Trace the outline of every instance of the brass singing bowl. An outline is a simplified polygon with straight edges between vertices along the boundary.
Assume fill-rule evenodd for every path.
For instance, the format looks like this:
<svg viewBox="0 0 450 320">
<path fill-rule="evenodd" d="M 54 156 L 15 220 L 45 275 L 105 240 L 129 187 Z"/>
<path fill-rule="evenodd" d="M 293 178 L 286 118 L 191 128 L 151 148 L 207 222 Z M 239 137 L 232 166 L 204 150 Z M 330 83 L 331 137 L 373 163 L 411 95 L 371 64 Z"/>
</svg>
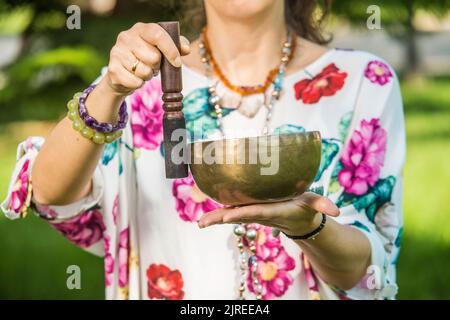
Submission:
<svg viewBox="0 0 450 320">
<path fill-rule="evenodd" d="M 234 206 L 282 201 L 291 199 L 303 193 L 310 187 L 319 169 L 321 158 L 321 137 L 319 132 L 314 132 L 295 133 L 219 140 L 201 141 L 190 143 L 190 167 L 193 178 L 200 190 L 208 196 L 223 205 Z"/>
</svg>

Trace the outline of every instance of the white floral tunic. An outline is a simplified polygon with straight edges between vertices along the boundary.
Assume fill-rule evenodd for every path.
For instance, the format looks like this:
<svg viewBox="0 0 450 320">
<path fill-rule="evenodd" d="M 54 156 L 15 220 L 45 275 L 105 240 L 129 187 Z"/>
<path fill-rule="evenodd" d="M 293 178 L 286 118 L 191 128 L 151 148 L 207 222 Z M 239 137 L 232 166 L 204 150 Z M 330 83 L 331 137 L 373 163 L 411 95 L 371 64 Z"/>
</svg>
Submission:
<svg viewBox="0 0 450 320">
<path fill-rule="evenodd" d="M 75 244 L 104 258 L 106 295 L 107 299 L 233 299 L 237 297 L 240 273 L 237 247 L 232 225 L 220 225 L 200 230 L 196 223 L 201 216 L 220 206 L 199 191 L 191 177 L 175 180 L 165 179 L 162 143 L 162 112 L 160 79 L 155 77 L 127 99 L 131 119 L 121 140 L 106 146 L 93 178 L 93 190 L 88 197 L 72 205 L 43 207 L 32 200 L 31 168 L 44 139 L 32 136 L 19 146 L 17 166 L 14 171 L 7 197 L 2 204 L 3 211 L 11 219 L 22 218 L 30 208 Z M 360 51 L 332 49 L 306 68 L 284 77 L 282 97 L 274 107 L 269 128 L 276 133 L 320 130 L 323 141 L 321 167 L 311 190 L 329 197 L 338 205 L 342 213 L 334 220 L 358 229 L 370 239 L 372 261 L 366 277 L 353 289 L 345 291 L 330 286 L 318 277 L 297 245 L 283 235 L 273 236 L 269 227 L 255 225 L 258 232 L 257 241 L 258 277 L 263 286 L 263 299 L 378 299 L 393 298 L 396 292 L 395 271 L 402 233 L 402 169 L 405 157 L 405 137 L 402 104 L 398 80 L 391 68 L 377 57 Z M 192 133 L 198 127 L 209 134 L 217 131 L 216 114 L 208 103 L 207 78 L 183 66 L 184 110 L 188 130 Z M 262 107 L 252 119 L 233 109 L 224 107 L 224 132 L 245 136 L 248 129 L 263 128 L 266 109 Z M 253 292 L 252 280 L 249 276 L 247 291 Z"/>
</svg>

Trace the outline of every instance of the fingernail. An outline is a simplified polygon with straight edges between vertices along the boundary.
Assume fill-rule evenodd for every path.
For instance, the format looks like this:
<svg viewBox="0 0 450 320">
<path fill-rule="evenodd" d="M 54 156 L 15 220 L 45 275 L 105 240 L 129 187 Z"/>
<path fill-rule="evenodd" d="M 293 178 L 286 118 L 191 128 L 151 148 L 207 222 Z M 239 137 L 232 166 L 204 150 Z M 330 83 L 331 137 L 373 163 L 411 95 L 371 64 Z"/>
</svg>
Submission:
<svg viewBox="0 0 450 320">
<path fill-rule="evenodd" d="M 185 54 L 191 52 L 191 47 L 187 45 L 182 45 L 184 53 Z"/>
<path fill-rule="evenodd" d="M 190 51 L 190 47 L 189 44 L 184 43 L 182 44 L 181 45 L 183 49 L 183 51 Z"/>
<path fill-rule="evenodd" d="M 179 56 L 175 58 L 173 62 L 173 65 L 176 67 L 181 67 L 182 63 L 181 59 Z"/>
</svg>

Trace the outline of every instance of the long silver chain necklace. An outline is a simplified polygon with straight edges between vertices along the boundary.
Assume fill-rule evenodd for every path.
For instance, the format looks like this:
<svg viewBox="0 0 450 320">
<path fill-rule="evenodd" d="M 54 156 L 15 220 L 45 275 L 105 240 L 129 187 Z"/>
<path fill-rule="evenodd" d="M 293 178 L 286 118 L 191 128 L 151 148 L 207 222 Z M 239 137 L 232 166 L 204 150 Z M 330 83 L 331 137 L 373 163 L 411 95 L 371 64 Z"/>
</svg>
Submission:
<svg viewBox="0 0 450 320">
<path fill-rule="evenodd" d="M 245 300 L 246 296 L 245 297 L 247 279 L 251 272 L 252 286 L 257 300 L 263 300 L 263 287 L 258 276 L 258 263 L 256 255 L 256 239 L 258 234 L 257 230 L 249 225 L 239 224 L 234 227 L 234 233 L 237 238 L 237 245 L 239 252 L 239 262 L 240 274 L 238 294 L 238 299 Z M 267 110 L 264 125 L 262 129 L 262 134 L 265 135 L 269 134 L 269 126 L 274 105 L 280 99 L 283 79 L 292 49 L 292 40 L 294 35 L 288 31 L 286 41 L 283 45 L 282 52 L 282 56 L 278 71 L 273 83 L 273 88 L 269 100 L 265 99 L 264 104 Z M 209 97 L 209 104 L 214 107 L 215 112 L 217 116 L 217 124 L 223 138 L 225 136 L 224 131 L 222 117 L 223 119 L 223 109 L 221 103 L 221 99 L 217 93 L 217 87 L 218 81 L 214 80 L 211 66 L 206 52 L 203 38 L 201 38 L 199 45 L 201 60 L 204 65 L 206 73 L 209 83 L 208 87 Z M 246 251 L 245 240 L 247 241 L 248 247 Z"/>
</svg>

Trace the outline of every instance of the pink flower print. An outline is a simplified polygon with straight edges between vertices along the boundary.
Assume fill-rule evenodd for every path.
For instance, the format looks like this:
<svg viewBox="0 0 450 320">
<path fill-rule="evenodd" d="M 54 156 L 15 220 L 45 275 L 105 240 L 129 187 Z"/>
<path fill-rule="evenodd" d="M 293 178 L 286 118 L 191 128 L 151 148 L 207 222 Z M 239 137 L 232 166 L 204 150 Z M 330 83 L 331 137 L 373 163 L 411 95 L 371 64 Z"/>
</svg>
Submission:
<svg viewBox="0 0 450 320">
<path fill-rule="evenodd" d="M 249 224 L 246 229 L 251 228 L 257 230 L 257 236 L 255 240 L 256 251 L 256 255 L 263 259 L 267 259 L 268 258 L 277 256 L 278 252 L 281 247 L 281 241 L 279 236 L 275 237 L 272 234 L 272 227 L 265 226 L 258 224 Z M 244 238 L 244 244 L 249 247 L 248 241 Z"/>
<path fill-rule="evenodd" d="M 345 192 L 356 195 L 364 195 L 368 190 L 368 188 L 374 186 L 379 179 L 381 168 L 384 163 L 387 139 L 386 131 L 380 126 L 379 119 L 373 119 L 369 121 L 363 120 L 360 125 L 360 130 L 355 130 L 346 149 L 341 157 L 341 162 L 343 166 L 338 175 L 338 180 L 343 187 Z"/>
<path fill-rule="evenodd" d="M 117 218 L 119 207 L 119 195 L 116 195 L 113 205 L 112 212 L 113 217 L 113 221 L 116 226 L 117 223 Z"/>
<path fill-rule="evenodd" d="M 101 240 L 105 228 L 101 214 L 98 209 L 94 208 L 65 221 L 56 223 L 51 223 L 51 226 L 57 230 L 70 241 L 82 248 L 87 248 Z"/>
<path fill-rule="evenodd" d="M 28 171 L 30 160 L 26 160 L 18 175 L 17 179 L 15 183 L 12 188 L 11 197 L 9 208 L 16 213 L 20 213 L 24 211 L 30 204 L 31 196 L 28 191 L 29 183 L 28 175 Z"/>
<path fill-rule="evenodd" d="M 393 74 L 389 67 L 384 63 L 380 61 L 373 61 L 369 62 L 365 70 L 365 77 L 369 79 L 372 83 L 376 83 L 382 86 L 388 83 L 393 76 Z"/>
<path fill-rule="evenodd" d="M 135 147 L 151 150 L 157 149 L 160 145 L 163 139 L 162 116 L 163 118 L 162 99 L 161 101 L 162 93 L 161 85 L 159 79 L 154 78 L 146 83 L 143 87 L 136 91 L 134 93 L 131 97 L 131 126 L 133 134 L 133 143 Z"/>
<path fill-rule="evenodd" d="M 176 202 L 176 209 L 178 212 L 181 219 L 185 221 L 195 222 L 199 220 L 202 215 L 216 209 L 221 207 L 221 205 L 208 197 L 198 189 L 191 175 L 186 178 L 178 179 L 174 180 L 172 188 L 172 192 Z"/>
<path fill-rule="evenodd" d="M 257 256 L 258 266 L 257 273 L 258 279 L 262 287 L 262 291 L 263 299 L 267 300 L 276 297 L 280 297 L 285 294 L 289 287 L 293 283 L 293 279 L 289 272 L 295 268 L 295 260 L 290 256 L 289 256 L 284 247 L 280 247 L 276 256 L 263 259 Z M 253 279 L 252 272 L 249 272 L 247 283 L 249 290 L 254 293 L 256 292 L 253 283 Z"/>
<path fill-rule="evenodd" d="M 105 234 L 103 239 L 104 241 L 104 249 L 105 255 L 104 259 L 105 277 L 105 283 L 106 287 L 111 285 L 113 280 L 114 264 L 114 259 L 110 251 L 110 238 L 109 236 Z"/>
<path fill-rule="evenodd" d="M 119 239 L 119 249 L 118 253 L 119 265 L 119 286 L 123 288 L 128 285 L 129 255 L 129 228 L 125 228 L 120 234 Z"/>
</svg>

